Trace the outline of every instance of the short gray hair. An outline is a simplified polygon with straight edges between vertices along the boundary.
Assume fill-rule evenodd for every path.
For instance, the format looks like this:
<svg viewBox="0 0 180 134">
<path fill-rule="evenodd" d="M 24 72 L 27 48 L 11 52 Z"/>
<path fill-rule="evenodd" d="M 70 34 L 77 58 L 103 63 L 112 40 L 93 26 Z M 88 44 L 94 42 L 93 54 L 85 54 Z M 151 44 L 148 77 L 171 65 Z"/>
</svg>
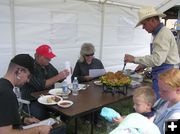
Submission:
<svg viewBox="0 0 180 134">
<path fill-rule="evenodd" d="M 81 47 L 80 54 L 80 58 L 79 59 L 82 63 L 84 60 L 84 56 L 89 54 L 93 54 L 95 52 L 95 48 L 93 44 L 91 43 L 83 43 L 83 45 Z"/>
</svg>

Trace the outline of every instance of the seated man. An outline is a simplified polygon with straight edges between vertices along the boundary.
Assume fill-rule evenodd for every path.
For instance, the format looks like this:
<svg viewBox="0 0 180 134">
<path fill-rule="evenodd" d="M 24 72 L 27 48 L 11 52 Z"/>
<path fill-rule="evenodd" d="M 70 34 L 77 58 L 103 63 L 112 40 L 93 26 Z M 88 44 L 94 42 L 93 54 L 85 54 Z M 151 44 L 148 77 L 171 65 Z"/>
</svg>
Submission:
<svg viewBox="0 0 180 134">
<path fill-rule="evenodd" d="M 49 118 L 45 120 L 40 121 L 40 120 L 32 116 L 31 115 L 30 111 L 29 110 L 27 114 L 22 108 L 22 105 L 25 104 L 28 106 L 29 106 L 30 102 L 26 100 L 21 99 L 21 96 L 19 88 L 16 87 L 13 89 L 18 99 L 19 105 L 19 112 L 21 117 L 21 121 L 23 126 L 22 125 L 23 129 L 25 129 L 30 128 L 34 126 L 47 125 L 52 125 L 53 129 L 52 128 L 50 134 L 65 134 L 66 132 L 66 128 L 65 124 L 61 121 L 59 116 L 55 118 L 57 119 Z"/>
<path fill-rule="evenodd" d="M 30 73 L 33 73 L 33 65 L 34 61 L 32 57 L 27 54 L 19 54 L 12 59 L 10 63 L 7 71 L 3 78 L 0 78 L 0 126 L 0 134 L 45 134 L 49 134 L 50 131 L 52 127 L 47 125 L 46 125 L 35 127 L 29 128 L 31 129 L 22 130 L 21 125 L 20 117 L 18 109 L 18 102 L 15 93 L 14 94 L 13 89 L 15 86 L 19 87 L 29 81 L 30 77 Z"/>
<path fill-rule="evenodd" d="M 27 83 L 21 88 L 22 98 L 31 102 L 30 105 L 30 110 L 32 115 L 37 118 L 41 120 L 48 118 L 49 118 L 49 109 L 43 105 L 37 102 L 37 101 L 33 96 L 32 98 L 31 93 L 43 90 L 51 89 L 54 88 L 54 84 L 57 82 L 60 82 L 64 80 L 69 74 L 68 70 L 66 70 L 66 69 L 60 72 L 51 64 L 50 63 L 51 59 L 55 57 L 55 55 L 52 51 L 50 46 L 45 44 L 40 46 L 36 49 L 35 58 L 35 60 L 33 64 L 34 66 L 34 73 L 31 78 L 29 82 Z M 27 113 L 27 107 L 25 106 L 23 108 Z"/>
</svg>

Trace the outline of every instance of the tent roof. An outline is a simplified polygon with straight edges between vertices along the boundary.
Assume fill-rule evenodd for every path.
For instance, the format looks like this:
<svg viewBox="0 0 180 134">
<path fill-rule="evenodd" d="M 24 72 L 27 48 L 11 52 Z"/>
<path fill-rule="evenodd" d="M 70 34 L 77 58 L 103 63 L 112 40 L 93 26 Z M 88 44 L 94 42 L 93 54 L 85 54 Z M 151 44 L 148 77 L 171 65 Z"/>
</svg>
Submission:
<svg viewBox="0 0 180 134">
<path fill-rule="evenodd" d="M 126 6 L 133 6 L 138 8 L 142 6 L 149 5 L 151 5 L 157 7 L 168 4 L 174 2 L 176 2 L 176 5 L 178 2 L 180 5 L 180 2 L 177 1 L 179 0 L 81 0 L 79 1 L 92 2 L 96 2 L 110 4 Z"/>
<path fill-rule="evenodd" d="M 65 1 L 71 2 L 76 1 L 89 2 L 93 2 L 101 4 L 105 4 L 108 5 L 108 4 L 120 6 L 134 8 L 139 8 L 143 6 L 147 6 L 151 5 L 157 8 L 158 10 L 163 12 L 166 11 L 172 7 L 179 5 L 180 5 L 180 4 L 179 0 L 53 0 L 54 3 L 56 1 L 57 3 L 61 1 L 62 3 L 62 1 L 67 2 Z M 53 2 L 50 0 L 31 0 L 29 1 L 24 1 L 25 3 L 34 4 L 46 2 Z M 0 0 L 1 5 L 2 4 L 6 4 L 10 2 L 6 0 L 5 0 Z M 17 3 L 23 3 L 23 1 L 21 0 L 13 0 Z"/>
<path fill-rule="evenodd" d="M 93 2 L 97 2 L 107 4 L 119 5 L 122 6 L 134 8 L 139 8 L 143 6 L 146 6 L 151 5 L 157 8 L 157 9 L 162 11 L 163 12 L 176 5 L 180 5 L 180 4 L 179 0 L 80 0 L 78 1 Z M 64 0 L 66 1 L 68 0 Z"/>
</svg>

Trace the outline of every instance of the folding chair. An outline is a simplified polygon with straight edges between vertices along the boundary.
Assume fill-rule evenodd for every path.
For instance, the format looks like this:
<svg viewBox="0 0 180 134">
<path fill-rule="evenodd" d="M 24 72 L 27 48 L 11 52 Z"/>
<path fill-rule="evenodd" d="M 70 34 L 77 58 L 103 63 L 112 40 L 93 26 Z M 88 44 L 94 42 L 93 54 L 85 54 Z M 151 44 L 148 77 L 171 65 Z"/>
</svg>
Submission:
<svg viewBox="0 0 180 134">
<path fill-rule="evenodd" d="M 28 115 L 31 116 L 30 108 L 29 104 L 30 106 L 30 101 L 25 100 L 21 98 L 21 93 L 19 88 L 18 87 L 14 87 L 14 89 L 13 90 L 17 97 L 17 98 L 19 105 L 19 111 L 21 114 L 22 110 L 23 104 L 27 105 L 28 111 Z"/>
</svg>

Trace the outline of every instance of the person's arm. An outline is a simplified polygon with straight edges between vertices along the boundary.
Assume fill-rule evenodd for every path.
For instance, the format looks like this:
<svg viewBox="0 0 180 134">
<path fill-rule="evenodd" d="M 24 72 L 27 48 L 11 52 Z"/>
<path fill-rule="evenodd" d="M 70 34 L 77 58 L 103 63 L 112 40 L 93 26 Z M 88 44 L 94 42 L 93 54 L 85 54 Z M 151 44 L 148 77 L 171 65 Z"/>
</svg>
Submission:
<svg viewBox="0 0 180 134">
<path fill-rule="evenodd" d="M 126 116 L 122 116 L 119 118 L 114 118 L 111 120 L 115 123 L 119 124 L 123 121 Z"/>
<path fill-rule="evenodd" d="M 30 124 L 39 122 L 40 120 L 34 117 L 24 117 L 23 122 L 25 125 L 30 125 Z"/>
<path fill-rule="evenodd" d="M 64 79 L 68 76 L 70 72 L 66 69 L 60 72 L 56 75 L 46 80 L 45 85 L 46 89 L 47 88 L 51 86 L 57 82 Z"/>
<path fill-rule="evenodd" d="M 49 134 L 50 131 L 52 127 L 50 126 L 39 126 L 28 129 L 22 130 L 24 129 L 13 129 L 12 125 L 10 125 L 8 126 L 0 127 L 0 134 Z"/>
<path fill-rule="evenodd" d="M 165 62 L 167 60 L 167 56 L 170 55 L 175 55 L 176 51 L 177 52 L 173 46 L 174 45 L 171 37 L 167 31 L 165 30 L 167 29 L 161 29 L 164 31 L 159 31 L 162 33 L 158 33 L 158 34 L 155 38 L 154 42 L 153 43 L 153 50 L 151 55 L 148 55 L 140 57 L 135 57 L 135 63 L 142 64 L 146 66 L 155 67 L 153 66 L 158 66 Z M 175 60 L 180 58 L 178 57 L 175 59 L 170 59 L 172 60 L 167 62 L 173 62 L 169 64 L 174 64 Z"/>
<path fill-rule="evenodd" d="M 78 77 L 77 78 L 79 82 L 84 82 L 85 81 L 84 77 L 86 77 L 81 75 L 81 71 L 80 66 L 81 66 L 79 62 L 80 61 L 77 61 L 75 66 L 73 72 L 71 79 L 73 82 L 74 77 Z"/>
<path fill-rule="evenodd" d="M 30 116 L 29 115 L 29 114 L 22 110 L 21 111 L 20 113 L 21 117 L 20 115 L 21 121 L 23 124 L 24 125 L 30 125 L 30 124 L 39 122 L 40 120 L 34 117 Z"/>
<path fill-rule="evenodd" d="M 41 70 L 43 69 L 38 66 L 36 68 L 36 74 L 32 75 L 32 76 L 28 84 L 30 87 L 34 87 L 31 89 L 35 91 L 31 91 L 34 92 L 38 90 L 42 90 L 52 86 L 53 85 L 57 82 L 62 81 L 69 75 L 69 71 L 67 70 L 66 69 L 58 73 L 57 69 L 52 65 L 50 63 L 46 68 L 46 70 L 45 70 L 47 74 L 45 76 L 44 71 Z"/>
<path fill-rule="evenodd" d="M 143 72 L 146 67 L 142 65 L 139 64 L 135 69 L 135 72 L 140 73 L 138 72 Z"/>
<path fill-rule="evenodd" d="M 101 60 L 94 58 L 95 59 L 91 62 L 94 62 L 92 63 L 94 67 L 92 68 L 97 69 L 104 69 L 104 67 L 101 61 Z M 86 77 L 85 75 L 83 79 L 85 80 L 83 81 L 91 81 L 92 80 L 97 79 L 102 76 L 94 77 L 90 77 L 88 74 Z M 88 69 L 88 71 L 89 71 L 89 70 Z"/>
</svg>

